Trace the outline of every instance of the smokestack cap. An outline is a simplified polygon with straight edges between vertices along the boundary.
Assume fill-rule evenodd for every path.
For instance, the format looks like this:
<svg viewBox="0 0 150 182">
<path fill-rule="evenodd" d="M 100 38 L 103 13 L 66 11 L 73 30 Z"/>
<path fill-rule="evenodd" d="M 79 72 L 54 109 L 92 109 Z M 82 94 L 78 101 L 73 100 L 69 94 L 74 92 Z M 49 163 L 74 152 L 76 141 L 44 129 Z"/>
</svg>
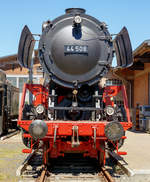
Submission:
<svg viewBox="0 0 150 182">
<path fill-rule="evenodd" d="M 79 8 L 69 8 L 64 11 L 68 14 L 83 14 L 87 11 L 85 9 Z"/>
</svg>

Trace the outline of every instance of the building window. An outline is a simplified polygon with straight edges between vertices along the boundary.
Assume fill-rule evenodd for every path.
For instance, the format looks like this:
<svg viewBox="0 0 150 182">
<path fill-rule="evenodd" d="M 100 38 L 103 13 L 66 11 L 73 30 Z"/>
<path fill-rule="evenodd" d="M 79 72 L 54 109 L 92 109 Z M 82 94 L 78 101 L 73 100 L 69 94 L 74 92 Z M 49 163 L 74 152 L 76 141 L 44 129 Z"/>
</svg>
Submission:
<svg viewBox="0 0 150 182">
<path fill-rule="evenodd" d="M 39 78 L 35 78 L 34 76 L 33 80 L 33 84 L 38 84 L 39 82 Z"/>
<path fill-rule="evenodd" d="M 19 91 L 22 92 L 24 84 L 27 83 L 28 83 L 29 79 L 28 77 L 20 77 L 19 80 Z M 34 76 L 33 81 L 33 83 L 36 84 L 40 83 L 39 82 L 39 78 L 35 78 Z"/>
<path fill-rule="evenodd" d="M 14 86 L 18 88 L 19 88 L 20 94 L 22 92 L 24 84 L 27 83 L 28 83 L 29 79 L 29 77 L 28 76 L 24 76 L 20 75 L 21 76 L 17 75 L 16 77 L 14 76 L 9 76 L 8 74 L 7 78 L 13 86 Z M 39 84 L 40 81 L 40 77 L 34 76 L 33 77 L 33 83 L 35 84 Z"/>
<path fill-rule="evenodd" d="M 19 91 L 22 92 L 24 84 L 25 83 L 27 83 L 28 79 L 27 77 L 20 77 L 19 80 Z"/>
<path fill-rule="evenodd" d="M 7 77 L 7 78 L 11 83 L 13 86 L 17 87 L 17 78 L 15 77 Z"/>
</svg>

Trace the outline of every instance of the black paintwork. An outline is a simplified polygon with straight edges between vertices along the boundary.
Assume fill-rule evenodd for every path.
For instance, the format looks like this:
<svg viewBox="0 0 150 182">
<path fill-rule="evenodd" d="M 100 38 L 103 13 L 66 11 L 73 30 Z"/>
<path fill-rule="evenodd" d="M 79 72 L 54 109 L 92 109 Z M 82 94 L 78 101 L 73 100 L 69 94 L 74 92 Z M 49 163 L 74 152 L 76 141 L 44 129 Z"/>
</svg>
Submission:
<svg viewBox="0 0 150 182">
<path fill-rule="evenodd" d="M 51 22 L 50 25 L 45 28 L 42 34 L 39 44 L 39 55 L 40 61 L 43 66 L 45 71 L 49 74 L 52 80 L 62 86 L 69 87 L 81 87 L 83 84 L 92 85 L 98 81 L 108 70 L 108 67 L 111 65 L 113 52 L 113 47 L 110 34 L 104 24 L 100 22 L 94 18 L 88 15 L 86 15 L 82 9 L 68 9 L 66 14 L 59 17 Z M 74 18 L 76 15 L 80 15 L 82 22 L 78 25 L 74 24 Z M 68 44 L 68 50 L 72 45 L 72 52 L 66 52 L 66 47 Z M 88 51 L 82 51 L 82 47 L 88 47 Z M 78 50 L 81 48 L 81 51 Z"/>
</svg>

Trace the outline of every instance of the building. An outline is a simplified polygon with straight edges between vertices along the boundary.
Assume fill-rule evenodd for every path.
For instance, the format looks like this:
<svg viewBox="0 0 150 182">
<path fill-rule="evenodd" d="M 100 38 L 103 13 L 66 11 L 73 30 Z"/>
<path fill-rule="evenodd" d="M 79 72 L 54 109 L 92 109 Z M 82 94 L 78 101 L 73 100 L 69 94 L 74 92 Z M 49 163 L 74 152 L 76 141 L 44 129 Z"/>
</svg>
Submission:
<svg viewBox="0 0 150 182">
<path fill-rule="evenodd" d="M 17 60 L 17 54 L 13 54 L 15 55 L 11 55 L 3 57 L 0 58 L 0 69 L 4 70 L 6 74 L 7 78 L 12 84 L 18 88 L 19 88 L 19 95 L 20 99 L 21 99 L 23 84 L 29 82 L 29 70 L 21 67 L 19 64 L 19 62 Z M 43 81 L 43 73 L 42 73 L 39 61 L 37 57 L 37 51 L 35 51 L 34 63 L 33 70 L 33 83 L 42 83 Z"/>
<path fill-rule="evenodd" d="M 132 66 L 128 68 L 120 69 L 116 69 L 115 72 L 118 76 L 124 80 L 127 85 L 127 88 L 129 103 L 130 108 L 136 108 L 137 105 L 150 105 L 150 40 L 145 40 L 141 45 L 134 50 L 133 55 L 133 61 L 134 61 Z"/>
</svg>

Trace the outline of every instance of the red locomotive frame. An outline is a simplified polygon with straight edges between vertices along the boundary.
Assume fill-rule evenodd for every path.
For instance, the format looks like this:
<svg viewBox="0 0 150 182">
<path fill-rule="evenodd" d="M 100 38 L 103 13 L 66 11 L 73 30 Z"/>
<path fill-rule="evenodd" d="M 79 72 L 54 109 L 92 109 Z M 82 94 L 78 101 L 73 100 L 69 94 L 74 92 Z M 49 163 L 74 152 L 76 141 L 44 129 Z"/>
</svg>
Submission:
<svg viewBox="0 0 150 182">
<path fill-rule="evenodd" d="M 83 153 L 83 156 L 88 156 L 98 158 L 101 165 L 105 165 L 105 144 L 108 140 L 105 134 L 104 129 L 108 122 L 106 121 L 63 121 L 59 120 L 55 121 L 46 120 L 48 121 L 44 121 L 48 127 L 48 131 L 46 135 L 42 140 L 43 141 L 44 157 L 44 161 L 45 165 L 48 161 L 48 158 L 55 158 L 59 156 L 64 156 L 64 153 Z M 29 131 L 29 127 L 33 120 L 22 120 L 22 115 L 25 102 L 26 91 L 28 90 L 34 95 L 34 99 L 33 104 L 35 107 L 40 104 L 43 104 L 47 109 L 48 105 L 48 89 L 40 84 L 25 84 L 23 90 L 22 97 L 19 114 L 18 125 L 27 131 Z M 129 110 L 128 106 L 126 90 L 124 84 L 119 86 L 106 86 L 104 90 L 103 97 L 103 101 L 107 105 L 114 105 L 113 101 L 112 101 L 111 97 L 116 96 L 121 90 L 123 97 L 124 102 L 124 106 L 126 113 L 127 117 L 127 121 L 121 123 L 125 131 L 131 127 L 132 125 L 130 118 Z M 25 153 L 31 153 L 35 143 L 33 145 L 32 136 L 29 134 L 24 134 L 24 137 L 31 138 L 31 148 L 22 150 Z M 88 136 L 90 140 L 86 141 L 78 141 L 78 136 Z M 67 136 L 72 136 L 72 141 L 62 141 L 61 138 Z M 121 155 L 125 155 L 128 153 L 118 151 L 118 141 L 116 146 L 115 144 L 117 154 Z M 121 139 L 127 139 L 124 135 Z M 38 145 L 38 140 L 37 143 Z"/>
</svg>

